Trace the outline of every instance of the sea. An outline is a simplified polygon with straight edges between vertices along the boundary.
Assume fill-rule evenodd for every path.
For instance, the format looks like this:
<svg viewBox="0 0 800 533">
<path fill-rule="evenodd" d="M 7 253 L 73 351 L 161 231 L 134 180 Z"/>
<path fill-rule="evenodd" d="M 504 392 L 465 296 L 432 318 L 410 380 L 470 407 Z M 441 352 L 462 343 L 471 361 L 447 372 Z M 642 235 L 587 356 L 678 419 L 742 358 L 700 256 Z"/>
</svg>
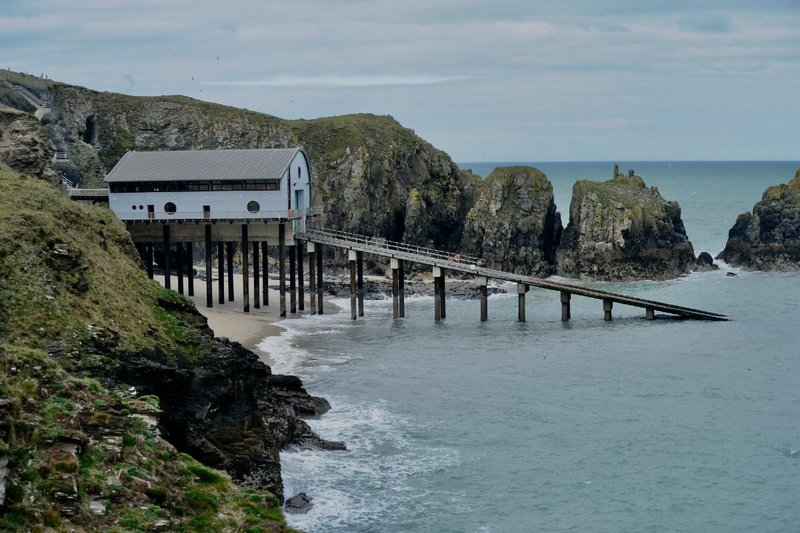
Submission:
<svg viewBox="0 0 800 533">
<path fill-rule="evenodd" d="M 310 393 L 328 398 L 333 410 L 309 424 L 322 438 L 345 441 L 348 451 L 284 451 L 281 456 L 286 496 L 303 491 L 313 498 L 313 508 L 305 514 L 287 516 L 290 525 L 310 533 L 401 532 L 799 532 L 800 523 L 800 273 L 751 272 L 720 263 L 719 271 L 692 273 L 674 280 L 589 284 L 602 289 L 722 313 L 732 318 L 727 322 L 683 321 L 656 314 L 658 320 L 644 321 L 642 309 L 615 305 L 613 321 L 604 322 L 601 301 L 572 298 L 572 320 L 561 323 L 559 293 L 534 288 L 527 294 L 527 323 L 518 322 L 515 290 L 489 297 L 489 321 L 479 322 L 479 301 L 448 299 L 446 320 L 435 323 L 432 297 L 408 297 L 405 319 L 392 320 L 390 300 L 367 301 L 364 319 L 349 319 L 349 300 L 338 301 L 344 311 L 283 321 L 284 334 L 265 339 L 259 347 L 270 354 L 274 372 L 300 375 Z M 737 215 L 753 208 L 767 186 L 790 181 L 800 166 L 798 161 L 770 162 L 622 162 L 621 171 L 632 168 L 667 199 L 679 202 L 687 233 L 696 252 L 720 253 Z M 556 203 L 566 227 L 572 187 L 576 179 L 610 180 L 614 162 L 543 162 L 526 164 L 543 170 L 553 185 Z M 500 163 L 459 163 L 485 177 Z"/>
</svg>

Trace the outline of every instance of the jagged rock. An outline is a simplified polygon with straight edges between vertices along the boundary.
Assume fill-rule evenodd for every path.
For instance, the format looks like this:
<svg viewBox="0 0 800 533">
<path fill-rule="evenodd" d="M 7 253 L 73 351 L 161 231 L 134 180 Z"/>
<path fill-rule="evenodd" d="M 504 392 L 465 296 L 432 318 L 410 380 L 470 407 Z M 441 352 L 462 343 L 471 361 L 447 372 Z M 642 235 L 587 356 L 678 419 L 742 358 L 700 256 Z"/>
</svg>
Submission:
<svg viewBox="0 0 800 533">
<path fill-rule="evenodd" d="M 608 280 L 669 279 L 688 272 L 695 262 L 693 247 L 686 235 L 678 202 L 665 201 L 655 187 L 647 188 L 642 178 L 629 171 L 628 175 L 621 174 L 615 165 L 613 178 L 605 182 L 579 181 L 574 184 L 570 212 L 570 221 L 557 252 L 559 273 L 566 276 Z"/>
<path fill-rule="evenodd" d="M 739 215 L 734 225 L 730 230 L 725 249 L 716 257 L 734 266 L 741 266 L 752 270 L 783 271 L 800 270 L 800 168 L 789 183 L 768 187 L 763 194 L 762 200 L 755 204 L 752 211 Z"/>
<path fill-rule="evenodd" d="M 47 136 L 38 121 L 32 115 L 11 110 L 0 109 L 0 162 L 15 171 L 41 179 L 54 184 L 59 183 L 59 175 L 52 163 L 53 154 Z"/>
<path fill-rule="evenodd" d="M 707 252 L 703 252 L 698 255 L 694 268 L 694 270 L 699 272 L 706 271 L 710 271 L 717 270 L 720 268 L 713 261 L 713 257 Z"/>
<path fill-rule="evenodd" d="M 477 200 L 468 214 L 461 250 L 482 257 L 490 267 L 523 274 L 545 276 L 555 273 L 556 249 L 561 237 L 562 227 L 560 214 L 556 210 L 552 187 L 546 176 L 535 167 L 501 167 L 494 170 L 481 185 Z"/>
<path fill-rule="evenodd" d="M 286 500 L 284 507 L 286 512 L 294 514 L 306 514 L 313 506 L 312 499 L 306 493 L 302 492 Z"/>
</svg>

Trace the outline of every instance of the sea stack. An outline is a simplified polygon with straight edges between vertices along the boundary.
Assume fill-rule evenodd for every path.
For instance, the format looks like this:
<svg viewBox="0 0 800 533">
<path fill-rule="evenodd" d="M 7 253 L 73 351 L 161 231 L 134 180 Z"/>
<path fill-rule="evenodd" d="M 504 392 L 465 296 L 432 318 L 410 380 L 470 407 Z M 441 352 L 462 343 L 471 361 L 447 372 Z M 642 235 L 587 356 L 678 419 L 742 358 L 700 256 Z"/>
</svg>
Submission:
<svg viewBox="0 0 800 533">
<path fill-rule="evenodd" d="M 561 218 L 555 207 L 552 185 L 543 172 L 533 167 L 518 166 L 496 168 L 482 184 L 476 202 L 467 215 L 462 249 L 466 252 L 480 255 L 490 267 L 527 275 L 546 276 L 555 273 L 555 254 L 562 232 Z"/>
<path fill-rule="evenodd" d="M 800 168 L 789 183 L 768 187 L 763 194 L 761 200 L 753 206 L 753 210 L 739 215 L 734 225 L 729 231 L 729 237 L 724 250 L 716 257 L 734 266 L 741 266 L 753 270 L 776 271 L 787 271 L 800 270 Z"/>
<path fill-rule="evenodd" d="M 643 179 L 632 170 L 623 175 L 615 164 L 612 180 L 602 182 L 580 180 L 574 184 L 570 210 L 570 220 L 557 253 L 559 273 L 564 276 L 613 281 L 674 278 L 688 272 L 695 263 L 693 247 L 686 234 L 681 217 L 681 210 L 677 202 L 665 200 L 655 187 L 647 188 Z"/>
</svg>

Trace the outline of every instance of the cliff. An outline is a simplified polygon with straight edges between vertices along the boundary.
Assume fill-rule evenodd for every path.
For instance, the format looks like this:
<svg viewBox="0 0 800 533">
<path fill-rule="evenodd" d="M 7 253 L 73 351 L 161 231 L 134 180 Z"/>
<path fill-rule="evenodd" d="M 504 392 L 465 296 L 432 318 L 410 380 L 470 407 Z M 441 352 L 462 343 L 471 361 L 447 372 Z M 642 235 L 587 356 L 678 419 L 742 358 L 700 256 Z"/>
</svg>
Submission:
<svg viewBox="0 0 800 533">
<path fill-rule="evenodd" d="M 556 210 L 552 186 L 546 176 L 537 169 L 529 167 L 502 167 L 494 170 L 481 185 L 475 204 L 468 213 L 462 248 L 465 252 L 483 257 L 489 267 L 530 275 L 546 276 L 555 273 L 556 249 L 561 238 L 562 227 L 560 215 Z"/>
<path fill-rule="evenodd" d="M 136 258 L 136 251 L 123 225 L 107 209 L 72 203 L 44 181 L 0 170 L 0 234 L 6 237 L 0 241 L 0 490 L 0 530 L 29 530 L 44 526 L 98 530 L 125 523 L 125 529 L 230 529 L 255 527 L 274 532 L 284 528 L 278 504 L 282 491 L 278 451 L 286 445 L 337 447 L 319 439 L 297 415 L 319 415 L 328 408 L 326 401 L 308 395 L 297 378 L 271 375 L 270 369 L 240 345 L 213 337 L 204 320 L 189 301 L 147 279 Z M 227 470 L 234 481 L 251 489 L 238 489 L 227 475 L 200 465 L 195 458 L 210 466 Z"/>
<path fill-rule="evenodd" d="M 564 276 L 590 278 L 604 280 L 670 279 L 687 272 L 695 263 L 693 248 L 686 235 L 678 203 L 664 200 L 656 188 L 647 188 L 642 178 L 630 171 L 628 175 L 621 174 L 615 166 L 613 179 L 605 182 L 579 181 L 574 184 L 570 210 L 570 221 L 557 252 L 559 271 Z"/>
<path fill-rule="evenodd" d="M 12 109 L 0 109 L 0 162 L 11 169 L 49 182 L 54 184 L 59 182 L 59 174 L 52 162 L 53 153 L 44 130 L 37 119 L 33 115 Z"/>
<path fill-rule="evenodd" d="M 766 189 L 761 200 L 755 204 L 752 211 L 739 215 L 734 225 L 730 230 L 725 249 L 716 257 L 732 265 L 739 266 L 755 270 L 779 271 L 800 270 L 800 169 L 787 184 L 774 185 Z"/>
</svg>

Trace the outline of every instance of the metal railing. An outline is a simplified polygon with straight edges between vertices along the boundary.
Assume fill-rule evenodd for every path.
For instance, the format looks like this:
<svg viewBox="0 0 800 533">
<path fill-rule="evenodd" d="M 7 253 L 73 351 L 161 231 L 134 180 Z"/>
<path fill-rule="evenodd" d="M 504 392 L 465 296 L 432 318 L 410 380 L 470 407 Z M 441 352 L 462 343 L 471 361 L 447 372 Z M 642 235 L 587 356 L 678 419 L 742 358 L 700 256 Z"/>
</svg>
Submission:
<svg viewBox="0 0 800 533">
<path fill-rule="evenodd" d="M 480 258 L 456 252 L 450 252 L 393 241 L 378 237 L 373 237 L 332 229 L 325 229 L 317 227 L 308 227 L 304 233 L 305 237 L 315 241 L 323 241 L 328 240 L 358 245 L 390 252 L 396 252 L 409 254 L 428 259 L 434 262 L 444 262 L 450 265 L 458 265 L 470 267 L 483 267 L 484 261 Z"/>
</svg>

